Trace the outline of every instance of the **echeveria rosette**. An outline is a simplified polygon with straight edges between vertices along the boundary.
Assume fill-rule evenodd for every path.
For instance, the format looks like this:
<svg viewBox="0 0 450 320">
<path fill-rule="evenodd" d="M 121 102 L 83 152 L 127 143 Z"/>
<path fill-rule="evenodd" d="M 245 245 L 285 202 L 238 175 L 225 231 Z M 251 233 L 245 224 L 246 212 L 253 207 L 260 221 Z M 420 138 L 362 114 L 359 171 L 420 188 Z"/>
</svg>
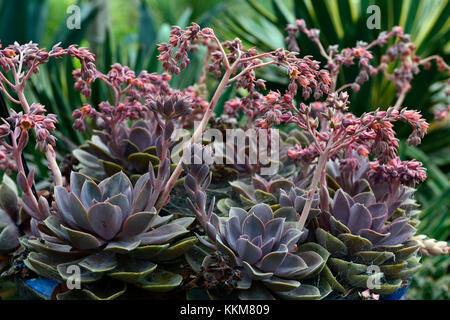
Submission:
<svg viewBox="0 0 450 320">
<path fill-rule="evenodd" d="M 311 176 L 311 171 L 308 167 L 304 167 L 295 164 L 287 155 L 289 148 L 295 145 L 300 145 L 305 146 L 310 143 L 307 137 L 299 129 L 293 129 L 288 133 L 280 132 L 280 170 L 274 176 L 265 177 L 255 174 L 250 177 L 242 177 L 237 180 L 229 182 L 232 188 L 235 193 L 236 197 L 228 197 L 221 199 L 217 202 L 217 207 L 223 214 L 227 215 L 231 207 L 238 206 L 247 210 L 258 203 L 265 203 L 271 206 L 274 211 L 279 207 L 280 195 L 290 193 L 291 189 L 295 188 L 294 192 L 298 195 L 310 184 Z M 212 171 L 214 176 L 217 167 L 213 166 Z"/>
<path fill-rule="evenodd" d="M 316 241 L 329 251 L 331 255 L 327 263 L 326 277 L 329 282 L 333 284 L 335 290 L 344 293 L 353 288 L 364 290 L 368 288 L 369 276 L 373 275 L 370 266 L 374 265 L 379 268 L 381 282 L 380 287 L 370 288 L 374 293 L 389 294 L 394 292 L 401 287 L 403 281 L 408 281 L 420 267 L 419 258 L 416 254 L 420 246 L 411 238 L 417 230 L 411 225 L 409 217 L 403 216 L 393 218 L 386 204 L 377 202 L 375 195 L 371 192 L 363 192 L 352 197 L 339 188 L 335 193 L 329 213 L 324 211 L 318 218 L 320 227 L 315 230 Z"/>
<path fill-rule="evenodd" d="M 237 196 L 238 197 L 224 198 L 218 201 L 217 207 L 222 213 L 227 215 L 231 207 L 238 206 L 246 210 L 247 210 L 258 203 L 264 203 L 270 205 L 273 209 L 277 209 L 280 192 L 284 191 L 288 191 L 295 185 L 288 179 L 277 175 L 269 179 L 265 179 L 259 175 L 255 175 L 250 179 L 243 179 L 230 182 L 229 183 Z"/>
<path fill-rule="evenodd" d="M 62 282 L 68 279 L 71 274 L 68 268 L 76 264 L 81 270 L 82 290 L 71 290 L 59 297 L 68 298 L 81 293 L 95 299 L 108 299 L 115 298 L 125 292 L 127 282 L 139 288 L 159 292 L 171 291 L 182 282 L 182 276 L 164 270 L 161 264 L 166 261 L 172 260 L 184 254 L 196 241 L 195 236 L 175 241 L 188 233 L 187 227 L 193 222 L 193 218 L 184 218 L 171 221 L 172 216 L 159 216 L 153 207 L 148 208 L 149 200 L 152 196 L 153 176 L 149 173 L 142 175 L 133 187 L 129 178 L 122 171 L 104 180 L 97 185 L 93 180 L 82 174 L 72 172 L 71 177 L 70 192 L 62 187 L 55 187 L 55 212 L 39 225 L 40 238 L 23 238 L 22 242 L 24 246 L 32 250 L 25 261 L 26 266 L 40 275 Z M 112 291 L 98 291 L 99 287 L 106 286 L 100 283 L 113 281 L 117 284 L 109 285 Z"/>
<path fill-rule="evenodd" d="M 118 140 L 113 145 L 110 134 L 105 131 L 96 131 L 92 138 L 79 148 L 74 150 L 73 154 L 79 162 L 77 169 L 82 173 L 97 179 L 103 179 L 123 170 L 129 176 L 144 174 L 148 169 L 150 161 L 154 165 L 159 165 L 159 159 L 156 155 L 156 138 L 157 122 L 149 120 L 140 120 L 128 127 L 125 123 L 119 127 Z"/>
<path fill-rule="evenodd" d="M 239 196 L 245 207 L 249 208 L 257 203 L 263 202 L 267 204 L 272 205 L 276 204 L 281 190 L 288 190 L 294 185 L 289 180 L 280 176 L 271 177 L 268 181 L 260 176 L 256 175 L 251 178 L 251 184 L 247 186 L 244 182 L 237 180 L 239 181 L 230 182 L 230 184 L 236 192 L 238 192 Z"/>
<path fill-rule="evenodd" d="M 235 207 L 231 207 L 228 218 L 220 218 L 213 214 L 210 221 L 214 226 L 217 232 L 216 237 L 216 245 L 219 251 L 229 257 L 230 262 L 234 267 L 242 270 L 242 280 L 238 282 L 237 288 L 241 290 L 241 298 L 257 299 L 275 296 L 284 299 L 319 299 L 323 294 L 316 285 L 302 283 L 300 280 L 312 278 L 319 273 L 325 264 L 323 257 L 314 251 L 304 251 L 297 247 L 304 234 L 296 228 L 297 221 L 295 208 L 281 208 L 274 212 L 267 204 L 257 204 L 248 211 Z"/>
</svg>

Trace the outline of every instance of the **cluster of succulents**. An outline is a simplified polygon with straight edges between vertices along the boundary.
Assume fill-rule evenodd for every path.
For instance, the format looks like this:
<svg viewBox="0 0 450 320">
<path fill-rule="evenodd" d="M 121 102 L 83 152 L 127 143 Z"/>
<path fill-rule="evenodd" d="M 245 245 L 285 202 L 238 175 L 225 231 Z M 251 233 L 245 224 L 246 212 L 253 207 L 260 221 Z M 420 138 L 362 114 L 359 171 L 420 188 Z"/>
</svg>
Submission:
<svg viewBox="0 0 450 320">
<path fill-rule="evenodd" d="M 396 107 L 357 116 L 348 111 L 348 93 L 335 88 L 335 71 L 323 69 L 317 61 L 283 49 L 262 53 L 253 48 L 246 51 L 239 39 L 220 43 L 212 29 L 193 24 L 184 30 L 176 27 L 171 31 L 169 42 L 158 46 L 164 70 L 177 74 L 189 64 L 191 55 L 201 44 L 209 47 L 205 68 L 221 79 L 210 101 L 202 99 L 192 87 L 181 90 L 172 89 L 168 83 L 170 75 L 141 72 L 138 76 L 128 67 L 115 63 L 106 75 L 96 70 L 93 55 L 86 49 L 54 47 L 48 54 L 33 45 L 9 47 L 0 51 L 0 62 L 5 73 L 11 70 L 19 75 L 16 86 L 0 78 L 0 86 L 12 101 L 22 106 L 23 111 L 15 112 L 0 125 L 0 167 L 8 173 L 16 171 L 17 186 L 6 174 L 0 187 L 0 254 L 15 252 L 15 267 L 26 271 L 15 274 L 18 278 L 36 276 L 52 279 L 58 283 L 54 296 L 58 299 L 119 299 L 171 294 L 188 298 L 289 299 L 293 300 L 335 298 L 376 299 L 395 292 L 408 284 L 419 269 L 421 255 L 448 254 L 447 245 L 415 236 L 420 211 L 413 197 L 415 185 L 426 179 L 426 172 L 418 161 L 400 161 L 393 121 L 404 121 L 414 128 L 408 142 L 417 146 L 429 126 L 418 112 Z M 25 83 L 38 69 L 31 59 L 40 56 L 39 63 L 67 54 L 80 60 L 81 69 L 74 71 L 75 87 L 89 99 L 93 82 L 98 78 L 113 90 L 114 103 L 105 101 L 96 106 L 87 104 L 73 112 L 75 130 L 94 129 L 91 138 L 72 152 L 78 163 L 62 177 L 54 148 L 57 119 L 40 104 L 29 105 L 24 94 Z M 23 153 L 28 141 L 36 135 L 38 150 L 44 152 L 53 176 L 52 188 L 35 192 L 34 170 L 25 169 Z M 278 126 L 285 126 L 278 143 L 263 150 L 267 154 L 279 150 L 279 158 L 251 163 L 250 152 L 256 147 L 242 129 L 275 133 Z M 255 70 L 269 65 L 275 65 L 287 70 L 289 85 L 284 93 L 272 91 L 264 95 L 266 81 L 257 78 Z M 214 120 L 214 110 L 226 88 L 232 85 L 249 95 L 225 102 L 226 115 Z M 239 139 L 223 142 L 204 135 L 209 126 L 225 135 L 228 129 L 239 129 Z M 264 167 L 276 163 L 279 171 L 266 175 L 258 173 Z M 248 118 L 245 126 L 229 117 L 237 115 L 239 110 Z M 303 99 L 325 100 L 308 104 L 297 102 L 299 85 Z M 311 33 L 300 21 L 293 32 Z M 360 61 L 370 60 L 369 45 Z M 10 87 L 19 99 L 12 97 L 4 87 Z M 241 160 L 235 151 L 243 151 Z M 190 130 L 195 120 L 200 121 Z"/>
<path fill-rule="evenodd" d="M 148 167 L 149 161 L 153 161 L 155 165 L 159 163 L 159 158 L 156 157 L 155 137 L 150 133 L 155 131 L 154 123 L 146 121 L 140 121 L 133 124 L 131 128 L 124 126 L 121 129 L 122 133 L 119 135 L 124 138 L 118 143 L 120 149 L 117 155 L 113 155 L 111 150 L 106 143 L 111 140 L 100 132 L 95 135 L 80 148 L 73 151 L 73 155 L 78 161 L 78 171 L 92 177 L 99 179 L 104 178 L 120 171 L 125 171 L 131 175 L 145 172 Z M 141 165 L 141 161 L 137 162 L 137 158 L 141 159 L 143 156 L 148 160 L 144 170 Z"/>
</svg>

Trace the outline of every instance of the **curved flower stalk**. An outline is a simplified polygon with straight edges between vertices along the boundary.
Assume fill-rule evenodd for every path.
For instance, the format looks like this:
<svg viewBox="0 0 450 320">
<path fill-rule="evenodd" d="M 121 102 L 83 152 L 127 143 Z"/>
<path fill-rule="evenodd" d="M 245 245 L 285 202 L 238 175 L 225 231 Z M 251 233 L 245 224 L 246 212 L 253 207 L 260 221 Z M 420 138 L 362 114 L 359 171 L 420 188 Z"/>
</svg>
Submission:
<svg viewBox="0 0 450 320">
<path fill-rule="evenodd" d="M 380 163 L 384 164 L 389 162 L 396 157 L 398 145 L 392 122 L 401 121 L 408 123 L 414 128 L 408 140 L 409 144 L 418 145 L 426 132 L 428 125 L 418 112 L 403 109 L 398 111 L 391 107 L 386 111 L 377 111 L 364 114 L 359 118 L 350 113 L 346 113 L 348 101 L 348 95 L 340 94 L 336 101 L 331 94 L 328 101 L 332 104 L 323 111 L 320 117 L 313 119 L 310 115 L 311 108 L 301 103 L 299 109 L 292 105 L 288 106 L 286 110 L 291 110 L 282 115 L 282 120 L 288 123 L 295 123 L 301 128 L 307 131 L 314 141 L 306 152 L 312 152 L 311 156 L 306 158 L 308 162 L 317 157 L 317 162 L 311 184 L 309 188 L 310 195 L 299 223 L 299 228 L 303 226 L 317 187 L 320 181 L 321 203 L 322 210 L 327 210 L 329 202 L 326 185 L 326 165 L 329 160 L 344 152 L 344 156 L 350 156 L 355 151 L 364 156 L 371 154 L 376 157 Z M 304 157 L 303 149 L 290 149 L 291 158 Z M 425 176 L 421 173 L 417 178 L 422 181 Z"/>
<path fill-rule="evenodd" d="M 37 226 L 40 233 L 38 238 L 30 237 L 22 239 L 22 244 L 32 251 L 24 261 L 27 267 L 42 276 L 51 278 L 63 283 L 69 279 L 73 270 L 79 270 L 81 287 L 61 294 L 59 298 L 64 299 L 81 295 L 86 298 L 101 299 L 111 299 L 122 295 L 126 289 L 126 283 L 132 284 L 136 287 L 150 291 L 167 292 L 177 287 L 183 279 L 180 275 L 165 270 L 161 264 L 165 261 L 174 259 L 182 255 L 196 242 L 195 238 L 186 238 L 176 241 L 188 233 L 187 227 L 193 222 L 192 218 L 184 218 L 171 221 L 172 216 L 159 216 L 154 207 L 156 199 L 153 193 L 158 191 L 152 168 L 149 173 L 141 176 L 134 186 L 124 173 L 120 172 L 104 180 L 98 184 L 85 175 L 73 172 L 71 176 L 70 191 L 62 187 L 55 187 L 54 213 Z M 99 290 L 105 285 L 108 290 Z M 112 278 L 119 281 L 108 280 Z"/>
<path fill-rule="evenodd" d="M 307 105 L 301 103 L 298 107 L 293 104 L 293 94 L 289 91 L 282 95 L 271 91 L 266 97 L 265 103 L 272 106 L 257 125 L 264 127 L 279 123 L 295 123 L 311 137 L 312 143 L 307 147 L 296 146 L 289 151 L 289 157 L 310 164 L 315 164 L 315 171 L 309 189 L 310 195 L 299 223 L 299 228 L 303 227 L 317 188 L 320 182 L 321 209 L 326 211 L 330 203 L 330 198 L 327 192 L 325 168 L 328 160 L 338 157 L 348 157 L 355 151 L 364 156 L 372 155 L 379 162 L 372 165 L 378 167 L 378 175 L 393 173 L 401 169 L 409 176 L 412 171 L 416 172 L 414 184 L 424 180 L 425 173 L 417 162 L 406 163 L 397 159 L 398 142 L 391 122 L 402 121 L 412 125 L 413 131 L 408 140 L 409 145 L 418 145 L 428 129 L 428 125 L 419 113 L 411 110 L 401 109 L 401 105 L 406 94 L 411 88 L 410 84 L 415 74 L 419 72 L 421 66 L 428 68 L 431 61 L 435 60 L 440 71 L 449 72 L 449 68 L 442 58 L 435 56 L 423 59 L 415 55 L 415 47 L 401 28 L 396 27 L 390 32 L 381 33 L 377 40 L 369 44 L 359 42 L 355 48 L 340 51 L 335 47 L 324 49 L 319 38 L 319 30 L 307 28 L 303 20 L 297 20 L 295 25 L 288 25 L 287 30 L 289 35 L 286 39 L 290 50 L 300 51 L 295 39 L 298 32 L 302 32 L 318 45 L 322 56 L 326 59 L 330 80 L 327 100 L 323 102 L 314 102 Z M 348 94 L 344 90 L 351 87 L 355 91 L 359 90 L 360 85 L 379 72 L 384 73 L 389 80 L 394 81 L 399 92 L 399 98 L 395 105 L 386 111 L 376 111 L 357 117 L 348 112 Z M 354 82 L 336 89 L 337 78 L 342 67 L 351 65 L 358 61 L 360 72 Z M 379 66 L 375 67 L 371 65 L 372 55 L 370 51 L 375 46 L 384 46 L 390 38 L 399 38 L 398 42 L 388 48 Z M 392 74 L 387 73 L 389 63 L 397 60 L 400 62 Z M 302 77 L 302 83 L 306 85 L 308 81 Z M 309 96 L 303 92 L 303 99 Z"/>
<path fill-rule="evenodd" d="M 28 140 L 28 130 L 34 129 L 36 137 L 36 148 L 44 152 L 48 161 L 48 166 L 52 173 L 56 185 L 62 185 L 62 178 L 61 173 L 56 162 L 56 157 L 53 148 L 55 144 L 55 138 L 49 133 L 55 129 L 56 117 L 54 114 L 45 115 L 46 109 L 37 103 L 30 106 L 24 94 L 24 90 L 27 82 L 33 74 L 39 73 L 39 65 L 47 63 L 50 58 L 59 58 L 63 56 L 67 56 L 77 58 L 81 63 L 82 67 L 81 72 L 84 78 L 89 81 L 95 68 L 93 54 L 84 48 L 77 48 L 74 44 L 66 49 L 61 48 L 58 43 L 48 53 L 43 49 L 39 49 L 37 45 L 31 42 L 24 45 L 15 44 L 0 50 L 0 66 L 2 70 L 0 73 L 0 89 L 10 101 L 21 106 L 23 111 L 17 114 L 13 114 L 12 119 L 16 128 L 22 128 L 18 131 L 12 129 L 10 133 L 14 144 L 10 146 L 3 142 L 2 143 L 13 155 L 19 171 L 24 173 L 20 165 L 18 157 L 23 152 L 23 146 L 19 145 L 15 145 L 15 141 L 20 138 L 24 142 Z M 8 73 L 12 74 L 13 82 L 9 81 L 6 76 Z M 16 94 L 17 98 L 15 99 L 8 89 Z"/>
<path fill-rule="evenodd" d="M 208 165 L 199 163 L 189 166 L 183 165 L 188 173 L 185 179 L 185 187 L 195 202 L 188 199 L 187 203 L 193 211 L 207 235 L 210 242 L 199 236 L 199 240 L 205 245 L 216 252 L 216 255 L 205 259 L 202 266 L 207 273 L 212 259 L 218 255 L 224 257 L 226 265 L 240 272 L 240 280 L 236 282 L 235 287 L 240 293 L 240 298 L 247 299 L 271 299 L 275 296 L 284 299 L 317 299 L 331 292 L 329 285 L 328 290 L 322 291 L 315 285 L 304 283 L 299 280 L 310 278 L 319 273 L 324 266 L 327 257 L 326 251 L 313 245 L 297 246 L 300 241 L 304 237 L 303 233 L 296 228 L 297 214 L 294 208 L 290 207 L 281 208 L 274 212 L 267 204 L 257 204 L 248 211 L 238 207 L 231 207 L 228 217 L 217 216 L 213 211 L 214 205 L 214 199 L 207 210 L 206 205 L 206 195 L 205 190 L 211 179 Z M 188 252 L 187 260 L 192 262 Z"/>
</svg>

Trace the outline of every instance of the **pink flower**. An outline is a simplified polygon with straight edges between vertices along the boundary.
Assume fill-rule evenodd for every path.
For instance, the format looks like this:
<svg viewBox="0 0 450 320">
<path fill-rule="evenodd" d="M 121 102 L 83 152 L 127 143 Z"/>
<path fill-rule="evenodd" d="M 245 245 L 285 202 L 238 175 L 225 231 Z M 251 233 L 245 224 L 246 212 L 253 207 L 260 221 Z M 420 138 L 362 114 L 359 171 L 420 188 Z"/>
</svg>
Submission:
<svg viewBox="0 0 450 320">
<path fill-rule="evenodd" d="M 276 104 L 280 97 L 280 94 L 276 92 L 272 91 L 270 91 L 265 97 L 266 101 L 270 104 Z"/>
</svg>

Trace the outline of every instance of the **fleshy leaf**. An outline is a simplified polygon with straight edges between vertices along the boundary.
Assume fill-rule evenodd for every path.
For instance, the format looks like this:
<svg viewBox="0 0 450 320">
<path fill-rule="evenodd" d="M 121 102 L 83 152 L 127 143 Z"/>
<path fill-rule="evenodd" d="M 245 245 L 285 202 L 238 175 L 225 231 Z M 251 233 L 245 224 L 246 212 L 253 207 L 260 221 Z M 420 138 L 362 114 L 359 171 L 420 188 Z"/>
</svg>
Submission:
<svg viewBox="0 0 450 320">
<path fill-rule="evenodd" d="M 111 270 L 115 268 L 117 264 L 117 260 L 114 254 L 106 252 L 99 252 L 91 255 L 85 258 L 79 262 L 79 265 L 91 272 L 106 272 Z"/>
<path fill-rule="evenodd" d="M 303 284 L 293 290 L 289 291 L 287 291 L 277 292 L 277 294 L 280 298 L 288 300 L 303 300 L 320 299 L 321 295 L 319 290 L 317 287 L 310 285 Z"/>
<path fill-rule="evenodd" d="M 159 269 L 151 272 L 148 278 L 137 283 L 135 285 L 145 290 L 156 292 L 168 292 L 174 289 L 180 285 L 183 279 L 182 276 L 174 273 Z"/>
<path fill-rule="evenodd" d="M 82 250 L 86 250 L 95 249 L 99 247 L 104 243 L 92 235 L 87 233 L 71 229 L 67 227 L 63 226 L 62 226 L 67 233 L 69 237 L 72 244 L 77 248 Z"/>
<path fill-rule="evenodd" d="M 177 237 L 187 233 L 189 231 L 182 226 L 177 224 L 168 224 L 159 227 L 156 229 L 148 232 L 142 235 L 141 240 L 142 240 L 142 244 L 146 245 L 153 244 L 163 244 L 167 243 L 171 241 Z"/>
<path fill-rule="evenodd" d="M 121 234 L 120 232 L 119 238 L 124 239 L 128 238 L 133 237 L 146 231 L 147 231 L 150 226 L 152 219 L 156 213 L 154 212 L 139 212 L 130 216 L 125 220 L 123 224 Z"/>
<path fill-rule="evenodd" d="M 114 238 L 120 230 L 122 222 L 122 213 L 120 207 L 106 203 L 98 203 L 91 207 L 88 213 L 88 219 L 93 231 L 102 238 L 106 240 L 110 240 Z"/>
</svg>

